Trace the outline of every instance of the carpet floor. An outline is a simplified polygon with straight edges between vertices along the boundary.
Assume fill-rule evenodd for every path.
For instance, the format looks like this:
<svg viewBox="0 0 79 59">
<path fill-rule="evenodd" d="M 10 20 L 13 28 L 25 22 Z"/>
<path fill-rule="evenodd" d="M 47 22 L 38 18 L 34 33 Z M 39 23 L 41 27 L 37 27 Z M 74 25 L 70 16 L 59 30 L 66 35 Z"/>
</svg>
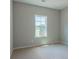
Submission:
<svg viewBox="0 0 79 59">
<path fill-rule="evenodd" d="M 45 45 L 43 46 L 31 48 L 27 48 L 15 50 L 13 52 L 12 58 L 10 59 L 68 59 L 68 47 L 64 45 Z"/>
</svg>

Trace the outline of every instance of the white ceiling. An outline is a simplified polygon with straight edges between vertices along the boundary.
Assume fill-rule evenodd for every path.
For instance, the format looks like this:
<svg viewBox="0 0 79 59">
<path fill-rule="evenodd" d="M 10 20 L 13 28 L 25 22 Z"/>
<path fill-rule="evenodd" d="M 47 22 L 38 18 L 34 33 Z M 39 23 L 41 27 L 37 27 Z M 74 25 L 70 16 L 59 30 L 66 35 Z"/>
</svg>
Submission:
<svg viewBox="0 0 79 59">
<path fill-rule="evenodd" d="M 40 6 L 46 7 L 50 8 L 57 9 L 59 10 L 64 8 L 67 7 L 68 3 L 68 0 L 45 0 L 45 2 L 42 2 L 42 0 L 13 0 L 15 1 L 22 2 L 35 5 Z"/>
</svg>

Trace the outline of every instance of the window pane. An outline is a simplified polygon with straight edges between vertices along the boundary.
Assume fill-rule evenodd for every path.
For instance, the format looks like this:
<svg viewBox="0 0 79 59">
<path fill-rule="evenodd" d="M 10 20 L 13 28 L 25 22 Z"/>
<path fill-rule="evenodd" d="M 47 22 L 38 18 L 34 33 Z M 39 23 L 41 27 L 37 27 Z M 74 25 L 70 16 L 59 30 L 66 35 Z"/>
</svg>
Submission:
<svg viewBox="0 0 79 59">
<path fill-rule="evenodd" d="M 42 23 L 38 22 L 35 22 L 37 23 L 34 25 L 38 26 Z"/>
<path fill-rule="evenodd" d="M 36 22 L 37 22 L 41 21 L 40 17 L 36 16 Z"/>
<path fill-rule="evenodd" d="M 45 22 L 41 22 L 41 24 L 45 26 L 47 24 Z"/>
<path fill-rule="evenodd" d="M 41 19 L 41 22 L 45 22 L 45 18 L 43 16 Z"/>
</svg>

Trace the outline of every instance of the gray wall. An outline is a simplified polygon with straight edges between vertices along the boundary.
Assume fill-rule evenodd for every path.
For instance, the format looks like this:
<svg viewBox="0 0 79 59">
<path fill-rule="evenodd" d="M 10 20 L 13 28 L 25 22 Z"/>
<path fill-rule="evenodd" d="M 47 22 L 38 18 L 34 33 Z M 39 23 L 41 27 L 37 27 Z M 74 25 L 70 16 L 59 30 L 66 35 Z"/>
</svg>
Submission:
<svg viewBox="0 0 79 59">
<path fill-rule="evenodd" d="M 40 7 L 34 6 L 26 4 L 15 2 L 14 3 L 14 8 L 13 6 L 14 12 L 14 20 L 13 25 L 14 23 L 14 30 L 13 28 L 14 32 L 14 38 L 13 36 L 14 40 L 14 48 L 21 47 L 27 47 L 35 45 L 39 45 L 43 44 L 52 43 L 59 41 L 59 20 L 60 22 L 59 17 L 60 19 L 59 15 L 60 15 L 58 10 L 56 10 Z M 48 33 L 48 37 L 46 38 L 39 38 L 41 39 L 37 38 L 34 37 L 35 33 L 34 35 L 35 29 L 35 22 L 34 24 L 35 17 L 33 17 L 37 14 L 38 15 L 44 15 L 48 17 L 47 19 L 47 23 L 48 31 L 47 29 Z"/>
<path fill-rule="evenodd" d="M 68 8 L 64 8 L 63 11 L 62 9 L 60 15 L 61 13 L 61 23 L 60 21 L 61 25 L 61 30 L 60 28 L 61 32 L 61 38 L 64 44 L 68 44 Z"/>
<path fill-rule="evenodd" d="M 10 9 L 10 14 L 11 12 L 10 17 L 10 57 L 12 55 L 13 47 L 13 11 L 12 13 L 13 9 L 12 3 L 13 5 L 12 1 L 13 0 L 11 0 Z"/>
</svg>

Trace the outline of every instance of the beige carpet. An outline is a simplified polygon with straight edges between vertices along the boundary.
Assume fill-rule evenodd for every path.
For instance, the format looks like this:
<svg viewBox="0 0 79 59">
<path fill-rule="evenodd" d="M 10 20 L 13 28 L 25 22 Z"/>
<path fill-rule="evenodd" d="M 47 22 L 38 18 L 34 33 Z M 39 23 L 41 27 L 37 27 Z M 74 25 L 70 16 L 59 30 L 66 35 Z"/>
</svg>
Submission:
<svg viewBox="0 0 79 59">
<path fill-rule="evenodd" d="M 44 46 L 32 48 L 28 48 L 16 50 L 13 52 L 12 59 L 68 59 L 68 52 L 67 48 L 68 50 L 67 46 L 61 45 L 48 45 L 50 46 L 46 45 Z"/>
</svg>

